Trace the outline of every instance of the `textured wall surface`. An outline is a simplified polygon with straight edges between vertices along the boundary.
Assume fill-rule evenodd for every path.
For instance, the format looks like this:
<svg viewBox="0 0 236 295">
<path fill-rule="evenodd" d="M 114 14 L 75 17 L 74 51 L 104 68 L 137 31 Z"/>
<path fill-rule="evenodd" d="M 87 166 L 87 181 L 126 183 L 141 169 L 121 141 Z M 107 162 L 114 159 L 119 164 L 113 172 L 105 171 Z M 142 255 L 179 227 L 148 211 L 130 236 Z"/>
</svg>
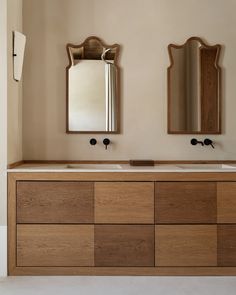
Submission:
<svg viewBox="0 0 236 295">
<path fill-rule="evenodd" d="M 23 28 L 28 38 L 24 71 L 23 108 L 23 151 L 25 159 L 119 159 L 142 158 L 167 159 L 232 159 L 236 157 L 235 117 L 234 113 L 236 108 L 235 89 L 236 63 L 235 55 L 236 49 L 235 29 L 236 21 L 235 16 L 236 2 L 231 0 L 125 0 L 24 0 L 24 21 Z M 169 62 L 167 47 L 169 43 L 181 44 L 191 36 L 197 36 L 201 37 L 210 44 L 221 43 L 223 47 L 220 63 L 223 69 L 223 134 L 210 137 L 217 142 L 217 147 L 214 151 L 209 147 L 192 147 L 189 143 L 191 136 L 167 134 L 167 85 L 166 72 Z M 109 44 L 117 42 L 122 46 L 120 59 L 121 73 L 121 120 L 122 134 L 109 136 L 114 143 L 111 148 L 106 151 L 101 144 L 91 148 L 88 142 L 91 135 L 66 135 L 65 130 L 65 113 L 66 91 L 65 68 L 69 63 L 65 47 L 68 42 L 79 43 L 91 35 L 97 35 Z M 96 138 L 101 141 L 105 136 L 100 135 Z"/>
</svg>

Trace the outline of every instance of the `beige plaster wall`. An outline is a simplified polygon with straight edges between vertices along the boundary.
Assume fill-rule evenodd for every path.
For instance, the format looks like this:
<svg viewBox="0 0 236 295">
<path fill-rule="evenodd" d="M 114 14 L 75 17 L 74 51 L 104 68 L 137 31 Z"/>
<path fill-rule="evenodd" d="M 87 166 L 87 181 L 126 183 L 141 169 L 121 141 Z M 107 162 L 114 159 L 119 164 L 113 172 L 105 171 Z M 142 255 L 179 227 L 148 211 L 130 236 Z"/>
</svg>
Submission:
<svg viewBox="0 0 236 295">
<path fill-rule="evenodd" d="M 7 159 L 7 4 L 6 0 L 0 0 L 0 55 L 1 59 L 0 74 L 0 239 L 1 241 L 1 227 L 7 225 L 7 177 L 6 173 Z M 2 256 L 1 251 L 1 245 L 4 245 L 0 242 L 0 277 L 2 272 L 1 261 L 3 261 L 3 265 L 5 259 L 1 260 Z"/>
<path fill-rule="evenodd" d="M 236 20 L 235 16 L 236 6 L 236 1 L 231 0 L 73 0 L 23 0 L 23 29 L 28 39 L 24 72 L 23 99 L 23 153 L 25 159 L 122 159 L 139 158 L 170 159 L 236 159 L 236 121 L 235 117 L 236 101 L 235 97 L 236 65 L 236 41 L 235 34 Z M 166 70 L 169 64 L 167 49 L 169 43 L 182 43 L 191 36 L 199 36 L 212 45 L 218 43 L 223 44 L 223 50 L 220 62 L 223 68 L 223 134 L 218 136 L 210 136 L 216 143 L 216 149 L 197 147 L 192 147 L 189 142 L 192 136 L 174 135 L 167 135 L 167 87 Z M 95 147 L 91 147 L 88 142 L 92 135 L 66 135 L 65 130 L 65 112 L 66 92 L 65 69 L 69 62 L 66 53 L 66 47 L 67 42 L 80 43 L 91 34 L 102 38 L 107 44 L 118 43 L 122 46 L 120 59 L 122 88 L 121 93 L 121 134 L 108 136 L 114 142 L 106 152 L 101 142 L 105 135 L 95 136 L 100 143 Z M 199 139 L 206 137 L 198 135 Z"/>
</svg>

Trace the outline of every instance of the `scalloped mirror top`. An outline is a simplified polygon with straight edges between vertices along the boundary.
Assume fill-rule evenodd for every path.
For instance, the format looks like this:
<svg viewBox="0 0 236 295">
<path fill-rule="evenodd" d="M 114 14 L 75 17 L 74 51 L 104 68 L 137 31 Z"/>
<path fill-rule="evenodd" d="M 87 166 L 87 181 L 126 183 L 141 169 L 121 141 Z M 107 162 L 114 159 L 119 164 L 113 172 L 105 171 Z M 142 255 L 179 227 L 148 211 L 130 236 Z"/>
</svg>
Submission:
<svg viewBox="0 0 236 295">
<path fill-rule="evenodd" d="M 119 69 L 117 63 L 120 45 L 116 44 L 110 46 L 105 44 L 97 37 L 88 37 L 81 45 L 67 44 L 67 51 L 70 63 L 67 69 L 67 133 L 119 133 Z"/>
</svg>

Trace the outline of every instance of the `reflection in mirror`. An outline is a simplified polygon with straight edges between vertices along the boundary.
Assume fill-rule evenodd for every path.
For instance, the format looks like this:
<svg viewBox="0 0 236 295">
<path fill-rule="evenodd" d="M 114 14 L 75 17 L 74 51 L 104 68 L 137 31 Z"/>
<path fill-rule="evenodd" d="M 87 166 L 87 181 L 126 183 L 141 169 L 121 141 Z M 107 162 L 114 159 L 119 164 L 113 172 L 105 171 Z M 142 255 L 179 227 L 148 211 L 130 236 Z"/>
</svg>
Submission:
<svg viewBox="0 0 236 295">
<path fill-rule="evenodd" d="M 187 134 L 202 133 L 211 134 L 221 133 L 220 120 L 220 82 L 221 84 L 220 70 L 218 63 L 221 45 L 210 46 L 206 45 L 199 37 L 191 37 L 185 44 L 180 46 L 171 44 L 168 47 L 171 64 L 168 70 L 168 133 Z"/>
<path fill-rule="evenodd" d="M 119 105 L 119 99 L 118 95 L 119 91 L 119 74 L 117 62 L 119 51 L 119 45 L 115 44 L 111 46 L 105 45 L 98 37 L 88 37 L 82 44 L 78 45 L 68 44 L 67 48 L 70 64 L 67 68 L 67 133 L 119 133 L 118 117 L 119 115 L 118 109 Z"/>
</svg>

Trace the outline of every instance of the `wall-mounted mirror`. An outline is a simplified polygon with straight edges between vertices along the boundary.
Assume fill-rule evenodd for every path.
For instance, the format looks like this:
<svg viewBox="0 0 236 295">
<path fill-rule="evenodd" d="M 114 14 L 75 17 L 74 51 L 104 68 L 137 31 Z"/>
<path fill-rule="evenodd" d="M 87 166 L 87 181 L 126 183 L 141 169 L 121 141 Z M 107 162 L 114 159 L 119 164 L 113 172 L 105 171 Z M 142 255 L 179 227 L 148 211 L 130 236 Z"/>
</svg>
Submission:
<svg viewBox="0 0 236 295">
<path fill-rule="evenodd" d="M 88 37 L 81 45 L 67 44 L 67 51 L 70 63 L 66 70 L 67 74 L 67 133 L 119 133 L 119 69 L 117 64 L 120 46 L 116 44 L 110 46 L 105 44 L 98 37 Z"/>
<path fill-rule="evenodd" d="M 207 45 L 198 37 L 192 37 L 186 41 L 184 45 L 179 45 L 169 44 L 168 49 L 170 60 L 170 65 L 168 68 L 168 133 L 173 134 L 221 134 L 221 96 L 221 71 L 218 64 L 221 47 L 220 45 L 211 46 Z"/>
</svg>

